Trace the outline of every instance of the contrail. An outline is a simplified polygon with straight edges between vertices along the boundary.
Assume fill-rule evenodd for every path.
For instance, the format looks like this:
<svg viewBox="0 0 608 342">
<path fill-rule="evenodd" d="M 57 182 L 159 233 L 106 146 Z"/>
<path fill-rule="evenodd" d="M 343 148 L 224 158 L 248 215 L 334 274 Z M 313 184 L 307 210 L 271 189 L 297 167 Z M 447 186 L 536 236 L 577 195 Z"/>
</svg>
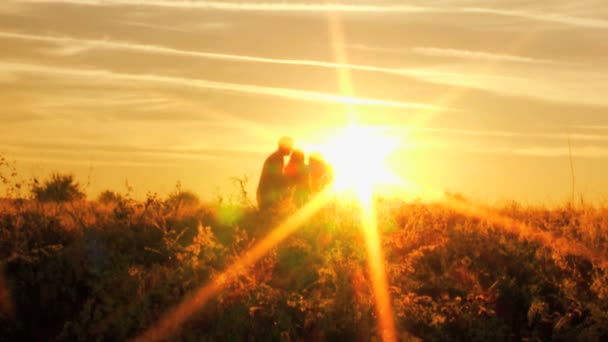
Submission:
<svg viewBox="0 0 608 342">
<path fill-rule="evenodd" d="M 146 53 L 189 57 L 229 61 L 298 66 L 303 66 L 333 69 L 346 69 L 380 73 L 398 76 L 419 78 L 419 77 L 431 74 L 438 76 L 444 75 L 451 76 L 456 76 L 448 73 L 436 73 L 420 70 L 409 70 L 363 65 L 339 63 L 315 60 L 289 59 L 270 58 L 247 55 L 240 55 L 177 49 L 163 46 L 133 43 L 119 41 L 83 39 L 67 37 L 49 36 L 43 36 L 9 32 L 0 32 L 0 38 L 36 41 L 44 42 L 63 45 L 67 47 L 67 54 L 79 53 L 88 49 L 100 49 L 130 51 L 134 51 Z"/>
<path fill-rule="evenodd" d="M 608 29 L 608 21 L 603 19 L 573 16 L 566 13 L 550 13 L 526 10 L 508 9 L 481 7 L 466 7 L 450 6 L 436 7 L 409 5 L 385 4 L 380 5 L 371 3 L 293 3 L 245 2 L 195 1 L 174 0 L 170 1 L 166 0 L 13 0 L 13 3 L 61 3 L 77 5 L 98 6 L 142 6 L 181 9 L 204 9 L 222 11 L 262 12 L 328 12 L 393 14 L 416 13 L 472 13 L 496 15 L 506 17 L 515 17 L 535 21 L 552 22 L 571 26 Z"/>
<path fill-rule="evenodd" d="M 327 12 L 331 11 L 340 12 L 388 13 L 414 13 L 434 11 L 439 10 L 423 6 L 405 5 L 385 5 L 363 4 L 325 3 L 286 3 L 252 2 L 190 1 L 176 0 L 169 1 L 163 0 L 18 0 L 18 2 L 25 3 L 63 3 L 79 5 L 100 6 L 141 6 L 196 9 L 204 9 L 228 11 L 301 12 Z"/>
<path fill-rule="evenodd" d="M 201 79 L 184 78 L 149 74 L 141 74 L 119 73 L 101 69 L 78 69 L 70 68 L 6 62 L 0 64 L 0 70 L 10 73 L 20 72 L 24 73 L 45 74 L 84 78 L 96 80 L 138 82 L 146 82 L 167 85 L 187 87 L 210 90 L 243 93 L 317 102 L 384 107 L 389 107 L 436 111 L 446 110 L 432 105 L 356 97 L 289 88 L 271 87 L 247 84 L 219 82 Z"/>
<path fill-rule="evenodd" d="M 454 49 L 449 49 L 433 47 L 417 47 L 410 49 L 413 53 L 425 56 L 438 57 L 444 57 L 477 60 L 485 60 L 495 62 L 509 62 L 533 64 L 557 64 L 557 62 L 551 60 L 539 59 L 521 56 L 500 54 L 477 51 Z"/>
<path fill-rule="evenodd" d="M 608 28 L 608 21 L 603 19 L 578 17 L 560 13 L 548 13 L 532 11 L 516 10 L 492 8 L 487 8 L 472 7 L 460 9 L 462 12 L 484 14 L 491 14 L 501 16 L 522 18 L 530 20 L 539 21 L 551 22 L 581 27 L 596 28 L 604 29 Z"/>
</svg>

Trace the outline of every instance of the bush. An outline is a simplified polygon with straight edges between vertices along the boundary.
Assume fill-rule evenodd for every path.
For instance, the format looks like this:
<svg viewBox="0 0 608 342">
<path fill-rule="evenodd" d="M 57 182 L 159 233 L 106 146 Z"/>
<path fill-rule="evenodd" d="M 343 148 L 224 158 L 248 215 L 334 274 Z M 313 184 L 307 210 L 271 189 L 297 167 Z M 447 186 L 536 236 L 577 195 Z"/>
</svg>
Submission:
<svg viewBox="0 0 608 342">
<path fill-rule="evenodd" d="M 178 211 L 183 208 L 197 208 L 200 204 L 200 200 L 197 195 L 193 192 L 188 190 L 183 190 L 180 182 L 178 182 L 174 191 L 170 194 L 165 202 L 166 205 L 169 209 Z"/>
<path fill-rule="evenodd" d="M 107 205 L 112 204 L 116 204 L 122 201 L 123 199 L 122 195 L 110 190 L 106 190 L 99 195 L 97 200 L 99 203 Z"/>
<path fill-rule="evenodd" d="M 45 181 L 42 185 L 38 180 L 34 178 L 31 191 L 35 199 L 42 202 L 68 202 L 85 199 L 85 195 L 81 188 L 80 184 L 75 181 L 75 177 L 70 174 L 56 174 L 58 173 L 52 175 L 50 179 Z"/>
</svg>

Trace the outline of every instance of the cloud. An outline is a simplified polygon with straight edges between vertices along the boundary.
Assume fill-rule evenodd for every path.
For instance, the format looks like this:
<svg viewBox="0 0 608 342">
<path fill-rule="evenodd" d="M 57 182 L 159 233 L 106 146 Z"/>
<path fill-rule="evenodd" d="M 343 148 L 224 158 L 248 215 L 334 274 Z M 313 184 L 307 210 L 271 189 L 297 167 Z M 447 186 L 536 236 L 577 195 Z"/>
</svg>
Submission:
<svg viewBox="0 0 608 342">
<path fill-rule="evenodd" d="M 9 0 L 5 2 L 4 1 L 1 7 L 0 5 L 0 15 L 14 15 L 19 14 L 24 11 L 25 6 L 16 2 Z"/>
<path fill-rule="evenodd" d="M 256 157 L 265 152 L 264 150 L 258 150 L 254 149 L 249 146 L 249 149 L 228 149 L 224 148 L 220 149 L 209 148 L 199 149 L 192 148 L 188 149 L 178 148 L 156 148 L 140 147 L 131 145 L 103 144 L 88 143 L 80 141 L 64 142 L 43 142 L 5 141 L 1 144 L 7 148 L 22 150 L 42 151 L 63 153 L 66 152 L 72 154 L 76 153 L 88 155 L 92 152 L 111 155 L 122 154 L 126 154 L 144 156 L 177 158 L 197 160 L 205 160 L 219 158 L 235 158 Z"/>
<path fill-rule="evenodd" d="M 61 158 L 44 157 L 36 156 L 35 157 L 20 155 L 15 155 L 19 162 L 27 162 L 39 164 L 39 163 L 52 164 L 60 164 L 74 166 L 110 166 L 143 167 L 147 168 L 152 167 L 164 168 L 171 167 L 182 167 L 184 166 L 171 161 L 155 162 L 145 162 L 118 160 L 81 160 Z"/>
<path fill-rule="evenodd" d="M 429 69 L 405 69 L 381 67 L 370 65 L 346 64 L 315 60 L 270 58 L 247 55 L 240 55 L 176 49 L 164 46 L 107 40 L 97 40 L 52 36 L 7 32 L 0 32 L 0 38 L 11 39 L 18 39 L 43 42 L 60 45 L 59 49 L 53 51 L 52 53 L 63 56 L 81 53 L 93 49 L 131 51 L 149 54 L 157 54 L 228 61 L 310 67 L 333 69 L 347 69 L 355 71 L 361 71 L 413 78 L 420 81 L 442 85 L 453 85 L 474 88 L 497 93 L 521 96 L 532 96 L 545 99 L 564 101 L 581 101 L 594 93 L 584 91 L 584 96 L 573 98 L 566 96 L 562 93 L 550 94 L 559 91 L 555 87 L 555 82 L 549 85 L 543 84 L 541 80 L 530 80 L 524 77 L 517 78 L 513 75 L 503 76 L 495 74 L 477 74 L 473 72 L 463 72 L 447 70 Z M 448 53 L 487 58 L 506 58 L 505 56 L 480 53 L 475 54 L 448 50 Z M 441 109 L 420 104 L 408 104 L 409 108 L 434 109 Z M 351 100 L 326 97 L 322 102 L 349 102 Z M 599 99 L 589 99 L 589 102 L 605 101 L 603 97 Z M 427 52 L 431 51 L 435 53 L 443 50 L 427 48 Z M 402 105 L 385 103 L 386 106 L 405 107 Z M 573 83 L 570 87 L 581 87 L 580 83 Z M 362 104 L 355 100 L 353 104 Z M 537 89 L 530 89 L 533 84 Z M 380 102 L 374 105 L 382 105 Z"/>
<path fill-rule="evenodd" d="M 4 72 L 0 73 L 0 83 L 12 83 L 18 80 L 18 77 L 13 73 L 9 71 Z"/>
<path fill-rule="evenodd" d="M 571 153 L 568 147 L 545 147 L 540 146 L 540 147 L 509 148 L 488 149 L 486 150 L 480 148 L 480 152 L 489 153 L 504 153 L 523 156 L 538 157 L 569 157 Z M 608 157 L 608 148 L 596 146 L 587 146 L 573 149 L 572 154 L 573 157 L 578 157 L 596 159 L 602 159 Z"/>
<path fill-rule="evenodd" d="M 560 13 L 549 13 L 532 11 L 516 10 L 512 10 L 493 8 L 469 7 L 471 8 L 462 8 L 461 11 L 468 13 L 489 14 L 501 16 L 514 17 L 537 21 L 551 22 L 568 25 L 579 27 L 595 28 L 600 29 L 608 29 L 608 20 L 594 18 L 578 17 Z"/>
<path fill-rule="evenodd" d="M 231 29 L 235 25 L 228 22 L 215 21 L 217 22 L 207 22 L 201 23 L 185 24 L 170 26 L 154 24 L 151 24 L 133 21 L 116 21 L 117 22 L 129 26 L 139 27 L 157 30 L 182 33 L 188 33 L 206 31 L 219 31 Z"/>
<path fill-rule="evenodd" d="M 140 27 L 148 29 L 160 30 L 165 31 L 183 33 L 187 33 L 190 32 L 184 29 L 173 26 L 159 25 L 155 24 L 151 24 L 133 21 L 116 20 L 115 22 L 129 26 Z"/>
<path fill-rule="evenodd" d="M 608 141 L 608 136 L 595 134 L 579 134 L 557 133 L 531 132 L 500 131 L 488 130 L 477 130 L 455 129 L 424 127 L 408 127 L 404 129 L 412 131 L 432 132 L 439 133 L 474 136 L 512 138 L 538 138 L 552 140 L 558 140 L 567 141 L 568 139 L 584 141 Z"/>
<path fill-rule="evenodd" d="M 566 69 L 560 68 L 542 69 L 542 74 L 530 77 L 530 70 L 500 70 L 490 69 L 488 74 L 480 74 L 477 68 L 467 70 L 455 66 L 438 66 L 431 69 L 391 68 L 370 65 L 346 64 L 317 60 L 268 58 L 264 57 L 177 49 L 164 46 L 110 40 L 106 39 L 100 40 L 6 32 L 0 32 L 0 38 L 35 41 L 60 45 L 59 49 L 54 49 L 51 53 L 63 56 L 77 54 L 94 49 L 100 49 L 186 57 L 216 60 L 333 69 L 345 69 L 412 78 L 427 83 L 473 88 L 500 94 L 537 98 L 550 101 L 589 104 L 603 106 L 607 104 L 605 97 L 597 92 L 597 85 L 604 82 L 602 73 L 598 71 L 574 73 Z M 484 52 L 459 50 L 430 47 L 419 47 L 411 51 L 433 55 L 500 61 L 520 62 L 526 65 L 544 63 L 559 63 L 546 60 L 539 60 L 520 56 L 493 54 Z M 316 97 L 323 102 L 350 102 L 350 100 L 320 96 Z M 409 103 L 409 108 L 434 109 L 426 105 Z M 406 107 L 396 103 L 392 104 L 377 102 L 368 104 L 401 107 Z M 354 104 L 362 104 L 355 99 Z"/>
<path fill-rule="evenodd" d="M 230 159 L 239 159 L 258 158 L 266 152 L 263 147 L 247 146 L 239 148 L 154 148 L 120 144 L 102 144 L 79 141 L 54 142 L 34 141 L 5 141 L 1 142 L 5 149 L 16 152 L 22 151 L 21 155 L 28 155 L 29 151 L 53 153 L 60 155 L 74 155 L 95 156 L 94 160 L 95 164 L 103 163 L 126 162 L 130 157 L 175 160 L 188 160 L 201 161 L 221 158 Z M 529 146 L 513 147 L 487 146 L 483 147 L 455 142 L 444 143 L 435 141 L 431 142 L 419 142 L 413 141 L 403 148 L 415 149 L 435 149 L 459 151 L 468 153 L 491 154 L 501 154 L 530 157 L 543 157 L 558 158 L 570 156 L 570 151 L 567 145 L 562 147 L 542 146 Z M 574 157 L 598 159 L 608 157 L 608 146 L 588 145 L 573 148 L 572 153 Z M 532 133 L 479 131 L 486 136 L 511 136 L 516 137 L 535 136 L 543 136 L 543 134 Z M 132 161 L 137 164 L 145 164 L 149 162 L 143 159 L 141 161 Z M 104 160 L 105 155 L 112 156 L 113 160 Z M 555 136 L 549 135 L 552 139 Z"/>
<path fill-rule="evenodd" d="M 40 114 L 32 113 L 4 113 L 0 111 L 0 120 L 5 124 L 21 123 L 35 121 L 44 120 L 48 118 Z"/>
<path fill-rule="evenodd" d="M 406 13 L 469 13 L 486 14 L 519 18 L 536 21 L 552 22 L 572 26 L 604 29 L 608 28 L 608 20 L 593 18 L 573 16 L 566 13 L 551 13 L 529 10 L 506 9 L 468 6 L 452 6 L 446 5 L 431 7 L 427 6 L 392 4 L 357 3 L 320 3 L 254 2 L 204 1 L 166 0 L 13 0 L 14 3 L 61 3 L 77 5 L 100 6 L 140 6 L 159 7 L 179 9 L 200 9 L 230 11 L 277 12 L 328 12 L 373 13 L 401 14 Z"/>
<path fill-rule="evenodd" d="M 600 158 L 608 158 L 608 146 L 602 145 L 608 142 L 608 136 L 599 134 L 579 134 L 509 131 L 462 129 L 441 128 L 435 127 L 403 126 L 399 127 L 387 126 L 386 131 L 391 134 L 405 134 L 420 132 L 438 133 L 442 135 L 454 135 L 497 138 L 504 138 L 511 142 L 515 142 L 522 146 L 510 146 L 506 147 L 498 146 L 481 146 L 459 143 L 460 139 L 453 139 L 447 138 L 442 142 L 435 138 L 427 139 L 420 139 L 410 136 L 410 149 L 426 148 L 433 149 L 451 150 L 471 153 L 492 154 L 503 154 L 521 156 L 544 157 L 569 157 L 571 152 L 568 146 L 568 140 L 582 144 L 596 143 L 596 145 L 573 146 L 572 155 L 576 157 L 599 159 Z M 563 142 L 562 146 L 546 146 L 542 145 L 532 146 L 521 143 L 523 138 L 541 139 L 554 145 Z"/>
<path fill-rule="evenodd" d="M 410 49 L 413 53 L 425 56 L 455 58 L 477 60 L 482 60 L 494 62 L 513 62 L 518 63 L 541 64 L 555 64 L 556 62 L 551 60 L 537 59 L 522 56 L 499 54 L 477 51 L 454 49 L 448 49 L 433 47 L 417 47 Z"/>
<path fill-rule="evenodd" d="M 206 31 L 218 31 L 225 30 L 229 29 L 233 27 L 232 23 L 217 21 L 212 22 L 207 22 L 192 24 L 185 24 L 180 26 L 183 30 L 187 32 Z"/>
<path fill-rule="evenodd" d="M 579 70 L 560 68 L 520 68 L 513 67 L 501 69 L 486 68 L 485 73 L 478 73 L 482 69 L 477 66 L 455 65 L 439 65 L 433 68 L 403 69 L 402 72 L 421 81 L 441 85 L 449 85 L 474 89 L 495 94 L 537 99 L 554 103 L 567 103 L 589 105 L 603 107 L 608 106 L 608 99 L 598 90 L 605 84 L 608 74 L 596 69 Z"/>
<path fill-rule="evenodd" d="M 23 3 L 64 3 L 78 5 L 103 6 L 140 6 L 161 7 L 191 9 L 203 9 L 227 11 L 249 11 L 280 12 L 352 12 L 375 13 L 412 13 L 425 12 L 433 9 L 424 6 L 402 5 L 392 5 L 388 4 L 382 5 L 369 4 L 329 3 L 294 3 L 278 2 L 274 3 L 266 2 L 233 2 L 213 1 L 153 0 L 17 0 Z"/>
<path fill-rule="evenodd" d="M 457 149 L 457 145 L 447 144 L 445 146 L 439 143 L 439 145 L 425 143 L 425 141 L 435 141 L 439 138 L 443 138 L 448 141 L 459 141 L 459 138 L 454 139 L 454 136 L 463 136 L 487 138 L 503 138 L 503 141 L 513 141 L 520 142 L 524 139 L 532 139 L 538 141 L 546 141 L 554 144 L 560 142 L 567 146 L 569 138 L 572 142 L 587 143 L 592 142 L 600 144 L 608 142 L 608 136 L 599 134 L 580 134 L 533 132 L 465 129 L 442 128 L 438 127 L 410 126 L 388 126 L 383 127 L 389 134 L 409 136 L 413 147 L 420 145 L 429 147 L 438 146 L 449 149 L 451 146 Z M 529 154 L 537 149 L 528 149 L 523 147 L 519 149 L 509 148 L 505 149 L 514 154 Z M 431 134 L 432 138 L 424 137 L 418 137 L 415 133 L 427 133 Z M 493 151 L 500 152 L 500 149 L 496 150 L 491 149 L 487 152 Z M 473 147 L 465 147 L 469 150 L 474 149 Z M 480 151 L 484 151 L 483 147 Z M 445 136 L 452 136 L 450 138 Z"/>
<path fill-rule="evenodd" d="M 411 54 L 412 50 L 408 48 L 390 48 L 377 46 L 373 46 L 365 44 L 348 44 L 344 45 L 349 49 L 367 51 L 387 53 L 396 54 Z"/>
<path fill-rule="evenodd" d="M 574 126 L 574 128 L 586 130 L 608 130 L 608 125 L 577 125 L 579 126 Z"/>
<path fill-rule="evenodd" d="M 494 62 L 509 62 L 535 64 L 557 64 L 562 62 L 544 59 L 538 59 L 522 56 L 491 53 L 482 51 L 478 51 L 455 49 L 449 49 L 438 47 L 424 47 L 402 48 L 393 48 L 376 46 L 372 46 L 364 44 L 347 44 L 346 46 L 348 49 L 405 55 L 414 54 L 433 57 L 442 57 L 463 59 L 476 60 L 482 60 Z"/>
<path fill-rule="evenodd" d="M 229 92 L 268 96 L 297 100 L 354 105 L 385 107 L 438 111 L 447 109 L 427 104 L 413 103 L 367 98 L 363 98 L 311 91 L 288 88 L 270 87 L 246 84 L 218 82 L 200 79 L 172 77 L 150 74 L 140 74 L 118 73 L 110 71 L 97 69 L 82 69 L 47 66 L 19 63 L 0 62 L 0 72 L 4 70 L 19 73 L 44 74 L 72 78 L 83 78 L 98 81 L 104 80 L 111 82 L 135 82 L 139 83 L 144 82 L 155 84 Z"/>
<path fill-rule="evenodd" d="M 74 93 L 69 96 L 58 96 L 54 94 L 52 96 L 38 95 L 36 103 L 34 104 L 36 108 L 54 109 L 61 108 L 75 108 L 80 111 L 85 108 L 93 107 L 93 109 L 113 107 L 126 107 L 134 111 L 152 112 L 165 110 L 170 108 L 174 109 L 178 106 L 173 100 L 168 98 L 150 94 L 122 94 L 114 92 L 115 93 L 106 93 L 99 97 L 93 97 L 93 101 L 90 96 L 83 96 Z"/>
<path fill-rule="evenodd" d="M 419 72 L 412 73 L 402 69 L 388 68 L 366 65 L 346 64 L 314 60 L 290 59 L 286 59 L 270 58 L 246 55 L 240 55 L 177 49 L 163 46 L 108 40 L 97 40 L 52 36 L 7 32 L 0 32 L 0 38 L 11 39 L 17 39 L 35 41 L 57 44 L 62 47 L 51 52 L 57 55 L 66 56 L 82 53 L 89 50 L 96 49 L 131 51 L 145 53 L 188 57 L 240 62 L 258 63 L 284 65 L 315 67 L 333 69 L 343 68 L 353 70 L 373 72 L 402 76 L 420 76 Z"/>
<path fill-rule="evenodd" d="M 455 142 L 445 143 L 434 142 L 430 143 L 419 142 L 411 144 L 410 149 L 433 149 L 444 150 L 468 153 L 500 155 L 507 155 L 525 157 L 567 158 L 571 155 L 570 149 L 566 146 L 562 147 L 536 146 L 509 147 L 493 146 L 485 146 L 483 147 L 465 144 L 459 144 Z M 603 159 L 608 158 L 608 147 L 600 146 L 586 146 L 582 147 L 576 147 L 572 149 L 572 156 L 576 158 L 599 159 Z"/>
</svg>

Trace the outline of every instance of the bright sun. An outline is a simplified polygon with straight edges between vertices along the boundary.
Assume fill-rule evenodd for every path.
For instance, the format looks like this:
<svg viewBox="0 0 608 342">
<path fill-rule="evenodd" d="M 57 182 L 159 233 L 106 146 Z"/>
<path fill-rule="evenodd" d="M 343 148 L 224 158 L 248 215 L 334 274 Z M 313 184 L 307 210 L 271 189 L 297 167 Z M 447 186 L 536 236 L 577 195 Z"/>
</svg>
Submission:
<svg viewBox="0 0 608 342">
<path fill-rule="evenodd" d="M 387 158 L 399 147 L 399 139 L 384 134 L 376 128 L 353 125 L 346 128 L 323 146 L 322 151 L 333 168 L 334 174 L 334 186 L 336 190 L 343 192 L 354 191 L 362 202 L 371 200 L 375 186 L 396 184 L 400 182 L 399 178 L 392 172 L 387 163 Z"/>
</svg>

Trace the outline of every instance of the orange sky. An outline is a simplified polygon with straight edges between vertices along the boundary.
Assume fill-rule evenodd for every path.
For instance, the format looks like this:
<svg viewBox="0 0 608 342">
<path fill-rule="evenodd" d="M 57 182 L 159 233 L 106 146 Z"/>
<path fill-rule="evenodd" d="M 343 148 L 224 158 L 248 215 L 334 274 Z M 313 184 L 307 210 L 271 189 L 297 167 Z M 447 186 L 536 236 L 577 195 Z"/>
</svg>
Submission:
<svg viewBox="0 0 608 342">
<path fill-rule="evenodd" d="M 149 191 L 164 193 L 172 190 L 177 180 L 207 199 L 231 191 L 229 177 L 248 175 L 254 188 L 264 156 L 273 151 L 277 137 L 290 133 L 302 146 L 321 139 L 348 122 L 344 102 L 356 102 L 358 122 L 379 126 L 406 141 L 390 160 L 398 174 L 427 188 L 460 192 L 481 200 L 555 203 L 570 198 L 569 135 L 572 142 L 577 191 L 589 200 L 604 201 L 608 192 L 608 39 L 608 8 L 602 0 L 534 2 L 505 0 L 397 1 L 349 1 L 337 6 L 305 1 L 34 0 L 5 0 L 0 10 L 0 154 L 16 160 L 23 176 L 43 176 L 54 171 L 73 171 L 84 183 L 90 174 L 92 196 L 106 188 L 122 191 L 127 179 L 140 197 Z M 336 70 L 335 44 L 346 56 L 355 99 L 343 99 Z M 344 42 L 332 41 L 327 14 L 340 16 Z"/>
</svg>

